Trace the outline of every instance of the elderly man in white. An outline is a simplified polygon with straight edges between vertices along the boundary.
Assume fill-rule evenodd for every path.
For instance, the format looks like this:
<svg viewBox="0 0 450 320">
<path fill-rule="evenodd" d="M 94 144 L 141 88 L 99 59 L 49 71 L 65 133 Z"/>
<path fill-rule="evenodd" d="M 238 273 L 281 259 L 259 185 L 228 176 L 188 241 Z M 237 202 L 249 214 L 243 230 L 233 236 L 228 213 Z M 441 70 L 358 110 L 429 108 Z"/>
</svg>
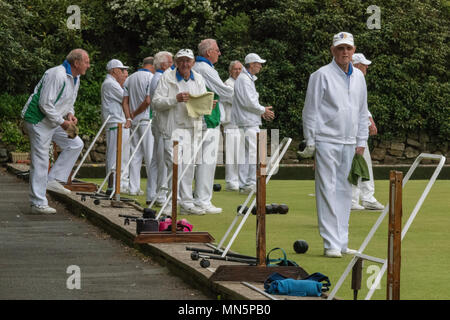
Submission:
<svg viewBox="0 0 450 320">
<path fill-rule="evenodd" d="M 80 76 L 85 74 L 90 65 L 90 60 L 87 52 L 82 49 L 74 49 L 67 56 L 63 64 L 49 69 L 44 74 L 27 101 L 22 111 L 22 116 L 30 139 L 31 149 L 30 184 L 30 192 L 31 212 L 39 214 L 55 214 L 56 210 L 48 205 L 48 201 L 46 197 L 46 189 L 70 194 L 70 190 L 63 187 L 59 182 L 66 182 L 75 163 L 83 148 L 83 142 L 78 136 L 73 139 L 69 138 L 66 130 L 71 126 L 75 126 L 79 120 L 75 117 L 74 105 L 80 84 Z M 48 173 L 49 153 L 49 148 L 52 140 L 62 149 L 61 154 Z"/>
<path fill-rule="evenodd" d="M 250 53 L 245 58 L 245 67 L 236 80 L 234 87 L 234 93 L 231 114 L 231 123 L 240 129 L 241 140 L 239 153 L 244 156 L 239 161 L 239 189 L 240 193 L 250 193 L 256 186 L 256 153 L 257 149 L 256 140 L 257 133 L 260 131 L 261 117 L 266 120 L 271 121 L 274 117 L 274 113 L 271 106 L 262 106 L 259 102 L 259 96 L 254 83 L 257 79 L 256 74 L 258 74 L 262 68 L 262 64 L 267 62 L 255 53 Z"/>
<path fill-rule="evenodd" d="M 341 32 L 333 36 L 333 44 L 331 48 L 333 59 L 331 63 L 320 68 L 310 76 L 303 111 L 303 130 L 306 141 L 306 149 L 300 154 L 304 157 L 311 156 L 315 153 L 315 191 L 319 230 L 324 242 L 324 255 L 328 257 L 342 257 L 342 253 L 350 254 L 356 252 L 348 248 L 348 231 L 352 191 L 348 177 L 355 152 L 362 155 L 366 146 L 368 135 L 367 121 L 368 117 L 367 100 L 367 90 L 364 76 L 360 70 L 353 67 L 351 61 L 356 48 L 354 44 L 353 35 L 346 32 Z"/>
<path fill-rule="evenodd" d="M 147 176 L 150 177 L 150 167 L 152 158 L 153 146 L 153 136 L 150 128 L 146 133 L 146 129 L 151 119 L 150 105 L 151 101 L 148 91 L 153 75 L 152 74 L 154 57 L 147 57 L 143 59 L 142 67 L 128 77 L 124 84 L 124 95 L 122 105 L 126 118 L 126 128 L 131 128 L 136 131 L 131 142 L 131 152 L 132 154 L 137 150 L 130 164 L 130 183 L 130 195 L 142 195 L 143 193 L 140 188 L 140 182 L 142 162 L 144 159 Z M 157 182 L 147 178 L 146 193 L 148 199 L 151 192 L 151 184 Z M 146 135 L 139 146 L 137 146 L 139 141 L 144 134 Z"/>
<path fill-rule="evenodd" d="M 202 153 L 200 161 L 196 167 L 194 201 L 197 206 L 204 209 L 205 213 L 214 214 L 222 213 L 222 209 L 214 206 L 211 201 L 213 192 L 214 179 L 220 136 L 220 122 L 224 117 L 223 103 L 232 103 L 233 89 L 224 84 L 214 66 L 218 61 L 221 54 L 216 40 L 212 39 L 203 39 L 198 46 L 199 57 L 198 55 L 193 70 L 197 72 L 203 76 L 208 91 L 212 91 L 219 100 L 219 109 L 215 108 L 215 114 L 213 113 L 209 116 L 204 116 L 203 125 L 203 135 L 208 135 L 203 144 L 201 151 Z"/>
<path fill-rule="evenodd" d="M 154 139 L 153 152 L 150 168 L 150 179 L 157 184 L 152 183 L 150 193 L 147 197 L 147 204 L 150 204 L 156 196 L 155 206 L 162 206 L 166 199 L 166 195 L 164 192 L 160 192 L 160 187 L 167 187 L 164 183 L 167 176 L 167 170 L 164 158 L 164 141 L 162 135 L 161 121 L 159 119 L 158 114 L 151 105 L 153 119 L 152 124 L 152 131 Z M 155 72 L 150 85 L 148 94 L 152 100 L 160 79 L 163 73 L 173 65 L 173 54 L 167 51 L 161 51 L 154 55 L 154 62 Z"/>
<path fill-rule="evenodd" d="M 230 102 L 223 102 L 224 116 L 221 122 L 223 126 L 225 145 L 225 152 L 226 156 L 225 161 L 225 178 L 226 186 L 225 190 L 230 191 L 239 191 L 239 184 L 237 148 L 239 144 L 239 133 L 236 127 L 231 122 L 231 117 L 232 101 Z M 234 60 L 229 65 L 229 77 L 224 83 L 234 89 L 234 85 L 236 80 L 243 68 L 243 66 L 240 61 Z"/>
<path fill-rule="evenodd" d="M 128 75 L 128 66 L 124 66 L 120 60 L 112 59 L 107 64 L 106 68 L 108 72 L 101 87 L 101 97 L 102 107 L 101 111 L 103 122 L 109 115 L 111 116 L 105 128 L 106 132 L 106 172 L 109 172 L 116 164 L 117 141 L 118 123 L 125 124 L 125 116 L 122 109 L 123 89 L 123 85 Z M 129 188 L 128 170 L 125 165 L 129 158 L 129 146 L 127 142 L 129 138 L 129 129 L 124 128 L 122 131 L 122 140 L 121 163 L 121 175 L 123 178 L 120 182 L 122 192 L 128 192 Z M 111 193 L 116 177 L 111 174 L 108 183 L 107 195 Z"/>
<path fill-rule="evenodd" d="M 194 138 L 194 128 L 201 130 L 203 117 L 192 118 L 188 114 L 186 103 L 190 98 L 190 95 L 199 95 L 207 92 L 205 82 L 202 76 L 198 73 L 192 70 L 195 61 L 193 52 L 189 49 L 180 49 L 175 56 L 176 69 L 170 70 L 166 70 L 161 77 L 153 97 L 152 108 L 156 111 L 161 122 L 162 135 L 164 140 L 164 157 L 169 176 L 171 174 L 173 166 L 173 161 L 172 156 L 174 139 L 179 140 L 180 152 L 180 158 L 184 161 L 179 166 L 179 173 L 181 174 L 187 166 L 186 172 L 180 183 L 179 194 L 180 214 L 187 214 L 204 215 L 206 210 L 195 205 L 192 190 L 192 185 L 194 177 L 194 163 L 187 163 L 185 159 L 190 159 L 194 150 L 195 145 Z M 169 205 L 164 213 L 169 215 L 172 209 Z M 168 189 L 172 187 L 172 182 L 170 179 Z"/>
<path fill-rule="evenodd" d="M 363 156 L 368 166 L 369 172 L 370 180 L 366 181 L 359 181 L 357 186 L 352 185 L 352 210 L 383 210 L 384 206 L 380 203 L 377 200 L 374 196 L 375 190 L 371 157 L 369 150 L 369 148 L 365 148 Z M 368 67 L 371 63 L 362 53 L 355 53 L 353 56 L 353 66 L 361 70 L 364 75 L 366 75 Z M 377 127 L 369 110 L 369 135 L 372 136 L 377 134 Z M 361 204 L 358 203 L 361 199 Z"/>
</svg>

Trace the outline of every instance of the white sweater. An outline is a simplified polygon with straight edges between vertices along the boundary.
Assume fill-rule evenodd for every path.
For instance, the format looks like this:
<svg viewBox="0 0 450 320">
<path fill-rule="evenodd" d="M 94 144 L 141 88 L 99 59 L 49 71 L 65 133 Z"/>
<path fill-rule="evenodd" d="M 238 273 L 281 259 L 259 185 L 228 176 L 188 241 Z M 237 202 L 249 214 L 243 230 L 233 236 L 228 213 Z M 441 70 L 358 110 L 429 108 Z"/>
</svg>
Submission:
<svg viewBox="0 0 450 320">
<path fill-rule="evenodd" d="M 184 102 L 177 102 L 176 95 L 181 92 L 188 92 L 193 95 L 202 94 L 206 92 L 206 88 L 204 80 L 202 76 L 194 71 L 191 71 L 194 77 L 194 80 L 190 79 L 187 81 L 184 80 L 178 81 L 176 77 L 177 68 L 173 70 L 167 71 L 161 76 L 152 100 L 152 107 L 158 114 L 163 137 L 166 139 L 171 139 L 172 133 L 175 129 L 182 128 L 189 129 L 194 128 L 194 121 L 200 121 L 200 128 L 203 117 L 193 118 L 188 116 L 186 105 Z"/>
<path fill-rule="evenodd" d="M 353 68 L 352 74 L 349 76 L 339 67 L 334 60 L 331 63 L 320 68 L 310 76 L 304 106 L 302 113 L 303 121 L 303 130 L 307 145 L 315 145 L 315 141 L 319 141 L 342 144 L 356 144 L 357 147 L 365 147 L 368 137 L 368 130 L 367 121 L 368 117 L 367 98 L 367 90 L 364 76 L 359 69 Z"/>
</svg>

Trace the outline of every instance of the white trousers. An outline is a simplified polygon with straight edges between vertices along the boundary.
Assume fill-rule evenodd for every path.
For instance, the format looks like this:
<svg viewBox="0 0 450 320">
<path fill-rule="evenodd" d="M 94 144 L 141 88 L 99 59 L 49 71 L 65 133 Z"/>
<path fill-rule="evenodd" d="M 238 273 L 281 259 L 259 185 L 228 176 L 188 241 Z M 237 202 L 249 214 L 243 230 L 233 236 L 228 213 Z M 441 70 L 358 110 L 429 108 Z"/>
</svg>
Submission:
<svg viewBox="0 0 450 320">
<path fill-rule="evenodd" d="M 150 176 L 147 178 L 151 180 L 150 191 L 147 195 L 147 201 L 152 201 L 156 196 L 161 187 L 167 187 L 167 184 L 164 184 L 167 176 L 167 171 L 166 164 L 164 160 L 164 140 L 155 123 L 152 123 L 152 131 L 154 139 L 153 149 L 153 153 L 150 168 Z M 165 192 L 160 192 L 158 197 L 156 200 L 159 202 L 163 202 L 166 200 L 166 196 Z"/>
<path fill-rule="evenodd" d="M 257 139 L 257 134 L 260 130 L 258 126 L 254 126 L 252 127 L 243 127 L 239 128 L 240 135 L 239 158 L 238 170 L 239 180 L 239 188 L 246 188 L 256 186 L 256 178 L 257 144 L 256 137 Z"/>
<path fill-rule="evenodd" d="M 184 135 L 179 136 L 179 150 L 178 173 L 179 188 L 178 189 L 178 204 L 187 207 L 194 205 L 193 192 L 192 186 L 194 178 L 194 162 L 183 161 L 190 158 L 194 149 L 193 140 L 193 130 L 191 129 L 184 130 Z M 167 170 L 167 175 L 171 175 L 173 170 L 173 139 L 164 139 L 164 159 Z M 169 195 L 172 189 L 172 177 L 168 182 Z M 187 170 L 182 179 L 180 180 L 181 175 L 185 169 Z M 188 138 L 185 140 L 182 138 Z"/>
<path fill-rule="evenodd" d="M 359 178 L 358 186 L 352 185 L 352 202 L 358 204 L 360 200 L 362 201 L 375 202 L 376 200 L 374 196 L 375 189 L 374 182 L 372 164 L 369 148 L 365 148 L 363 156 L 367 164 L 369 171 L 370 180 L 366 181 L 362 181 Z"/>
<path fill-rule="evenodd" d="M 195 169 L 195 181 L 194 204 L 198 206 L 210 206 L 213 192 L 214 179 L 219 147 L 220 135 L 220 128 L 219 126 L 215 128 L 209 128 L 202 132 L 203 136 L 207 135 L 197 156 L 197 165 Z"/>
<path fill-rule="evenodd" d="M 41 122 L 34 124 L 26 122 L 26 126 L 31 144 L 30 187 L 30 201 L 32 205 L 46 206 L 48 203 L 46 196 L 47 181 L 51 181 L 55 180 L 61 182 L 67 182 L 71 171 L 83 148 L 83 142 L 78 136 L 74 139 L 70 139 L 65 131 L 59 126 L 55 128 L 49 127 Z M 49 150 L 51 141 L 54 141 L 60 147 L 62 151 L 53 165 L 49 173 L 48 171 L 49 161 Z"/>
<path fill-rule="evenodd" d="M 239 160 L 238 156 L 239 152 L 239 140 L 240 138 L 239 129 L 225 127 L 224 131 L 225 151 L 225 180 L 227 188 L 234 189 L 239 189 L 239 165 L 238 167 Z"/>
<path fill-rule="evenodd" d="M 351 185 L 348 179 L 352 161 L 355 154 L 355 145 L 336 144 L 323 142 L 316 142 L 316 150 L 315 159 L 316 163 L 315 172 L 315 188 L 319 230 L 320 234 L 323 239 L 325 249 L 337 249 L 342 251 L 347 249 L 348 245 L 348 231 L 351 206 Z"/>
<path fill-rule="evenodd" d="M 146 171 L 147 177 L 151 177 L 150 176 L 150 167 L 152 159 L 153 147 L 154 140 L 152 132 L 150 127 L 138 148 L 130 164 L 130 192 L 136 193 L 140 191 L 140 186 L 141 172 L 142 162 L 144 159 Z M 140 122 L 137 126 L 136 132 L 133 136 L 131 142 L 131 154 L 136 151 L 136 147 L 141 137 L 143 136 L 149 122 L 145 121 L 144 122 Z M 151 187 L 152 181 L 148 178 L 146 188 L 146 194 L 150 194 Z M 135 125 L 132 129 L 134 130 L 136 127 Z"/>
<path fill-rule="evenodd" d="M 129 160 L 130 152 L 130 146 L 128 140 L 129 140 L 130 130 L 123 128 L 122 131 L 122 140 L 121 175 L 122 177 L 120 186 L 122 190 L 129 190 L 129 168 L 125 168 Z M 113 126 L 106 129 L 106 158 L 105 165 L 107 174 L 111 169 L 116 167 L 117 147 L 117 129 L 111 129 L 117 126 Z M 112 181 L 114 186 L 115 183 L 115 174 Z"/>
</svg>

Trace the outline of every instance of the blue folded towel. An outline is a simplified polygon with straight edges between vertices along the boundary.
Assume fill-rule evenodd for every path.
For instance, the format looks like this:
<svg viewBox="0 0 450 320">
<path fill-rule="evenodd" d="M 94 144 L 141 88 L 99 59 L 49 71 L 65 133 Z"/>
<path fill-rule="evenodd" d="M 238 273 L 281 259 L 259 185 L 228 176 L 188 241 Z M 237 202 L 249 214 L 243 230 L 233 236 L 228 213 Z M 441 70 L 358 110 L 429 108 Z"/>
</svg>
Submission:
<svg viewBox="0 0 450 320">
<path fill-rule="evenodd" d="M 296 280 L 287 278 L 289 279 L 271 281 L 269 287 L 265 290 L 270 294 L 275 294 L 295 296 L 315 296 L 320 297 L 322 293 L 322 283 L 312 280 Z"/>
</svg>

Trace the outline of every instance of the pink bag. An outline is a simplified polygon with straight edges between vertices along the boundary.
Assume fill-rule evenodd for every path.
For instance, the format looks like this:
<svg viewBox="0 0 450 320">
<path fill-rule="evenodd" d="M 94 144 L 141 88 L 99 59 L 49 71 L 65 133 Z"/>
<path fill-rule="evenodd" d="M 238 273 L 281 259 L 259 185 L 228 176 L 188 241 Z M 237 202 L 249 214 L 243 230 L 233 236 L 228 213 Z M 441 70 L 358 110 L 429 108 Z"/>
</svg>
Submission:
<svg viewBox="0 0 450 320">
<path fill-rule="evenodd" d="M 177 221 L 177 231 L 187 232 L 191 232 L 193 228 L 193 225 L 189 223 L 186 219 L 182 219 Z M 172 219 L 170 218 L 165 218 L 165 219 L 159 222 L 159 231 L 171 231 L 172 223 Z"/>
<path fill-rule="evenodd" d="M 166 218 L 163 220 L 159 221 L 159 231 L 167 231 L 168 229 L 172 224 L 172 219 L 170 218 Z"/>
</svg>

